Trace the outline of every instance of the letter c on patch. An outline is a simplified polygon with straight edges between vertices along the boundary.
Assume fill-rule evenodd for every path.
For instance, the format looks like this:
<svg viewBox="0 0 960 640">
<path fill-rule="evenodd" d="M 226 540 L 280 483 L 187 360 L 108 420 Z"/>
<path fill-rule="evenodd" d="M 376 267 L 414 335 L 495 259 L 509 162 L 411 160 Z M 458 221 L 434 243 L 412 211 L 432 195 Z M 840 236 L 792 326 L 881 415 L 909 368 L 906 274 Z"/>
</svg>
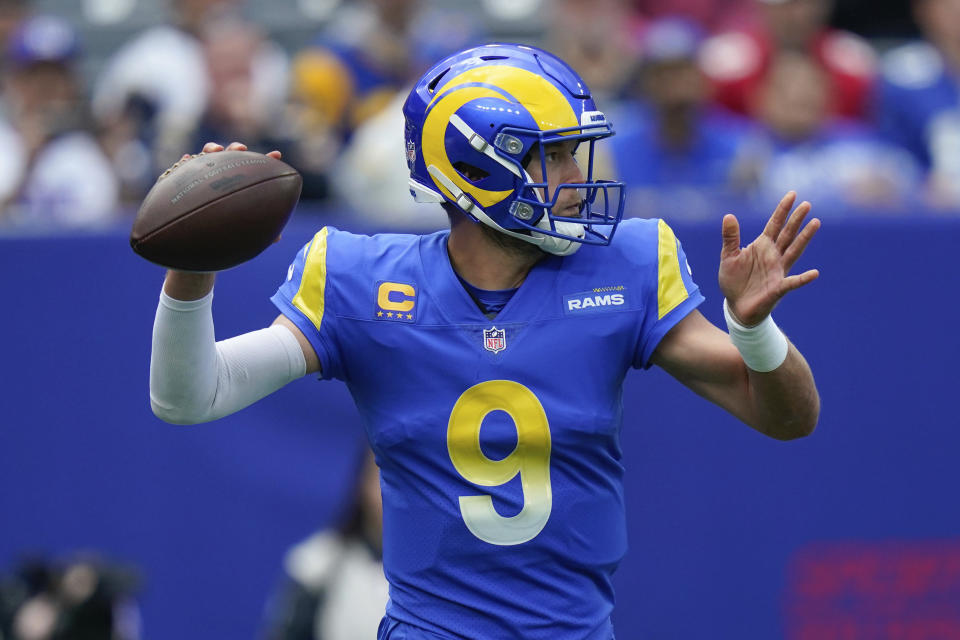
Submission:
<svg viewBox="0 0 960 640">
<path fill-rule="evenodd" d="M 392 311 L 407 312 L 413 309 L 415 305 L 415 290 L 413 286 L 400 283 L 384 282 L 379 286 L 377 299 L 379 307 L 385 310 Z"/>
</svg>

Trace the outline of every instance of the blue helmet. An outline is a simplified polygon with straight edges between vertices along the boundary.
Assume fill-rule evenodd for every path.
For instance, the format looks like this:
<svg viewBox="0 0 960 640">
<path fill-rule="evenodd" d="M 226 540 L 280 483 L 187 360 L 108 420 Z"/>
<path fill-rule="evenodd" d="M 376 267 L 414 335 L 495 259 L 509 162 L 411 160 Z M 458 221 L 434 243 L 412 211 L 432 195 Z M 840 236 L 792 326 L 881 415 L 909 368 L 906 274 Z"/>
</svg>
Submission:
<svg viewBox="0 0 960 640">
<path fill-rule="evenodd" d="M 582 244 L 608 245 L 622 216 L 624 204 L 624 183 L 593 179 L 594 142 L 614 134 L 611 125 L 597 108 L 584 82 L 564 61 L 541 49 L 517 44 L 490 44 L 458 52 L 434 66 L 420 79 L 407 98 L 403 110 L 406 122 L 405 136 L 411 193 L 418 202 L 449 202 L 475 220 L 557 255 L 572 254 Z M 575 140 L 582 158 L 583 143 L 588 143 L 589 153 L 581 163 L 586 175 L 584 182 L 547 185 L 544 145 Z M 561 188 L 577 188 L 581 196 L 580 216 L 573 218 L 552 213 Z M 534 182 L 524 167 L 539 152 L 543 182 Z"/>
</svg>

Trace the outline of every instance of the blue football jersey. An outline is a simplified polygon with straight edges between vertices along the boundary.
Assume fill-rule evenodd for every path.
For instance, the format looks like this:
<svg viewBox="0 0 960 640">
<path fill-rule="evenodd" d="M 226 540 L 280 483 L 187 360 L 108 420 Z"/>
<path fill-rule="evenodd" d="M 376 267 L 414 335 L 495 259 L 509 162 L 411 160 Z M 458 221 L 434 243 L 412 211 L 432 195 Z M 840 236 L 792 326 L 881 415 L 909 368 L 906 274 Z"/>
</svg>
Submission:
<svg viewBox="0 0 960 640">
<path fill-rule="evenodd" d="M 553 640 L 611 639 L 612 575 L 626 549 L 620 443 L 622 381 L 629 369 L 649 367 L 651 355 L 666 332 L 703 301 L 678 240 L 663 220 L 624 220 L 610 247 L 584 246 L 572 257 L 547 256 L 533 270 L 496 318 L 488 320 L 465 290 L 451 266 L 446 247 L 448 231 L 425 235 L 356 235 L 325 227 L 300 251 L 272 302 L 306 334 L 322 363 L 322 377 L 344 380 L 354 397 L 381 470 L 384 566 L 390 585 L 389 615 L 447 638 Z"/>
</svg>

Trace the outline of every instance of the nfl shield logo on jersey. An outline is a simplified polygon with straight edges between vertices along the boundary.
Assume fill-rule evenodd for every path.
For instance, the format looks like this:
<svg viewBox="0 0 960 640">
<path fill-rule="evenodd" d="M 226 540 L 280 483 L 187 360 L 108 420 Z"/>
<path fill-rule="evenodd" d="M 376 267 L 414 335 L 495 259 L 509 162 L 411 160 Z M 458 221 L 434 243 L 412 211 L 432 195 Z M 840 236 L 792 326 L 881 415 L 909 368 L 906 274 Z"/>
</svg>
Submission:
<svg viewBox="0 0 960 640">
<path fill-rule="evenodd" d="M 492 328 L 483 330 L 484 348 L 489 351 L 496 353 L 505 349 L 505 331 L 492 327 Z"/>
</svg>

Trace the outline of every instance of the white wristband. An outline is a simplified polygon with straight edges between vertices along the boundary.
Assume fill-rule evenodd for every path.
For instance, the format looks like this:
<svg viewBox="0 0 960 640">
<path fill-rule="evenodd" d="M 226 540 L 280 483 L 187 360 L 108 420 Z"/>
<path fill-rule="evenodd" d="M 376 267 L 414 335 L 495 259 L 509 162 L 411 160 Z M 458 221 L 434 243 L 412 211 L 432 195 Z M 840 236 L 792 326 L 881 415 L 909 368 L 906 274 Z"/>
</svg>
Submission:
<svg viewBox="0 0 960 640">
<path fill-rule="evenodd" d="M 788 351 L 788 343 L 786 338 L 769 315 L 760 323 L 751 327 L 745 327 L 734 318 L 729 308 L 728 301 L 724 299 L 723 310 L 731 341 L 741 354 L 747 367 L 758 372 L 769 372 L 779 367 L 785 361 Z"/>
</svg>

